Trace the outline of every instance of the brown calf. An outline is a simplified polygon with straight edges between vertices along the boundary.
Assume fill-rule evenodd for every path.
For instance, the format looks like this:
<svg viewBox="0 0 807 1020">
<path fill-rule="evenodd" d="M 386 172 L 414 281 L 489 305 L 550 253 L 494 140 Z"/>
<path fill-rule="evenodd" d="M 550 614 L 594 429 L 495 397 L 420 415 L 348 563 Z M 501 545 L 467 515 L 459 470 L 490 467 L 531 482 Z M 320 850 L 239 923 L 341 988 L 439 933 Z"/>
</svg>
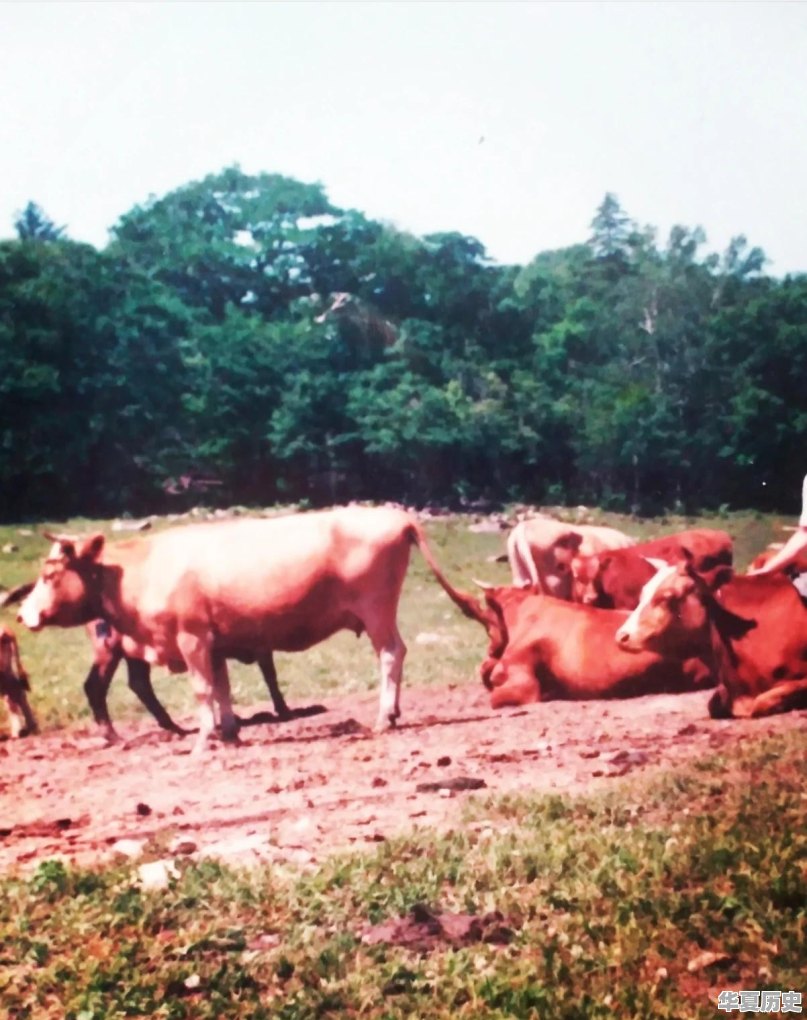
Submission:
<svg viewBox="0 0 807 1020">
<path fill-rule="evenodd" d="M 5 702 L 8 710 L 11 736 L 15 738 L 38 732 L 38 725 L 28 702 L 27 693 L 30 689 L 28 675 L 21 663 L 17 641 L 14 634 L 8 627 L 0 626 L 0 696 Z"/>
</svg>

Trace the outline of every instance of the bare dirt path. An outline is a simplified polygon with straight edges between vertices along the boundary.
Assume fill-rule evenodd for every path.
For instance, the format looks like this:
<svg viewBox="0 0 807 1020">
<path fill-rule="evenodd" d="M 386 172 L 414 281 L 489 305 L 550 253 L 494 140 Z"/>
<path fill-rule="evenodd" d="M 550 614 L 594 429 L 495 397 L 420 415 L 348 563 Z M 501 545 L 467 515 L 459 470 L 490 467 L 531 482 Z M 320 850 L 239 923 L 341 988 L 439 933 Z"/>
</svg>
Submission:
<svg viewBox="0 0 807 1020">
<path fill-rule="evenodd" d="M 189 757 L 194 738 L 167 737 L 149 720 L 121 725 L 129 741 L 107 749 L 88 728 L 50 733 L 37 738 L 0 744 L 0 873 L 33 867 L 42 859 L 55 857 L 85 865 L 115 860 L 119 840 L 141 841 L 151 853 L 181 837 L 198 856 L 207 854 L 237 865 L 268 861 L 298 867 L 318 863 L 335 850 L 357 848 L 423 827 L 444 831 L 462 824 L 462 807 L 473 794 L 463 790 L 418 789 L 426 784 L 473 779 L 483 795 L 522 792 L 585 792 L 619 781 L 619 777 L 666 769 L 717 752 L 728 755 L 740 742 L 806 726 L 807 712 L 753 721 L 713 721 L 705 712 L 709 693 L 652 696 L 617 702 L 553 702 L 495 714 L 489 707 L 487 694 L 482 687 L 404 688 L 402 726 L 379 736 L 370 731 L 377 708 L 377 694 L 329 699 L 322 713 L 280 723 L 264 721 L 266 705 L 252 708 L 259 719 L 243 727 L 241 747 L 214 746 L 201 760 Z"/>
</svg>

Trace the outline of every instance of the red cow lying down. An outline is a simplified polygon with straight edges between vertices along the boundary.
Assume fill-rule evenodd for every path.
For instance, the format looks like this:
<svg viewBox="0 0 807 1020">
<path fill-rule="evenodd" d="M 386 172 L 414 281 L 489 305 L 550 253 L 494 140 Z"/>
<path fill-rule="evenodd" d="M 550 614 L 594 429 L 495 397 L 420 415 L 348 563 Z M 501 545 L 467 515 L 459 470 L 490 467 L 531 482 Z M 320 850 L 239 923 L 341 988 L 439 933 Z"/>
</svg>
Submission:
<svg viewBox="0 0 807 1020">
<path fill-rule="evenodd" d="M 638 603 L 642 588 L 653 577 L 660 565 L 679 561 L 682 554 L 689 555 L 694 569 L 703 576 L 713 590 L 732 576 L 733 546 L 731 537 L 724 531 L 709 529 L 691 529 L 639 543 L 631 547 L 591 556 L 576 556 L 572 562 L 575 601 L 603 608 L 634 609 Z"/>
<path fill-rule="evenodd" d="M 487 612 L 477 617 L 487 628 L 490 640 L 489 654 L 481 669 L 483 682 L 492 691 L 491 704 L 493 708 L 556 699 L 581 700 L 635 696 L 653 693 L 689 691 L 712 686 L 711 676 L 704 663 L 690 656 L 686 662 L 680 657 L 647 652 L 637 657 L 615 646 L 615 632 L 628 616 L 626 612 L 591 608 L 518 588 L 505 587 L 486 589 Z"/>
<path fill-rule="evenodd" d="M 780 573 L 735 577 L 714 594 L 686 562 L 662 569 L 647 586 L 637 607 L 616 633 L 618 648 L 644 655 L 649 649 L 663 655 L 694 649 L 702 655 L 719 685 L 709 704 L 710 715 L 720 718 L 760 716 L 807 706 L 807 609 L 791 581 Z"/>
<path fill-rule="evenodd" d="M 382 678 L 378 728 L 392 726 L 398 717 L 403 661 L 407 650 L 397 628 L 397 607 L 413 543 L 417 545 L 441 585 L 464 609 L 464 603 L 441 573 L 416 519 L 400 509 L 350 506 L 332 510 L 266 519 L 247 519 L 186 526 L 108 546 L 102 533 L 86 538 L 51 536 L 53 544 L 36 585 L 20 607 L 19 620 L 35 631 L 46 625 L 77 626 L 102 617 L 138 647 L 138 657 L 167 666 L 173 672 L 189 671 L 200 710 L 200 728 L 196 751 L 202 750 L 219 717 L 223 739 L 237 739 L 237 723 L 232 709 L 226 659 L 246 657 L 268 669 L 273 651 L 302 651 L 342 629 L 367 633 L 379 658 Z"/>
<path fill-rule="evenodd" d="M 38 725 L 28 702 L 27 693 L 30 689 L 28 676 L 21 662 L 17 641 L 13 632 L 5 626 L 0 626 L 0 695 L 4 701 L 8 710 L 11 735 L 14 738 L 38 732 Z"/>
</svg>

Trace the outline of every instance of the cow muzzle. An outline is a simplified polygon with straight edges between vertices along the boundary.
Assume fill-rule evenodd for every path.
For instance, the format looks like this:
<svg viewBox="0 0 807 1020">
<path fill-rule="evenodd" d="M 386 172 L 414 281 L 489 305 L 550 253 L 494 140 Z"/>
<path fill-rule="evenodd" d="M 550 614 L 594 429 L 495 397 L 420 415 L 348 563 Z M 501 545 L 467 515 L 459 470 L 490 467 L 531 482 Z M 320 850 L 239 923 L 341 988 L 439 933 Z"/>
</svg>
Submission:
<svg viewBox="0 0 807 1020">
<path fill-rule="evenodd" d="M 41 613 L 35 607 L 29 606 L 24 602 L 17 615 L 17 622 L 24 625 L 30 630 L 35 632 L 41 630 L 44 625 L 44 620 Z"/>
<path fill-rule="evenodd" d="M 623 626 L 616 631 L 615 636 L 617 645 L 625 651 L 639 651 L 640 647 L 636 642 L 634 634 Z"/>
</svg>

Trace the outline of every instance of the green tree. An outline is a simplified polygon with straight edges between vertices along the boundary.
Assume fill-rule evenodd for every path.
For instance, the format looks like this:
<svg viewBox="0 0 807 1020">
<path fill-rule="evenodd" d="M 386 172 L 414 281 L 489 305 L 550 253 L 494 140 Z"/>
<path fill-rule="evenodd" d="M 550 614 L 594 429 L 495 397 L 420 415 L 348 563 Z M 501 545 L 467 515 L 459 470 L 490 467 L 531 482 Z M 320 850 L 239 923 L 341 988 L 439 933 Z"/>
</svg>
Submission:
<svg viewBox="0 0 807 1020">
<path fill-rule="evenodd" d="M 40 206 L 33 201 L 29 201 L 23 210 L 17 214 L 15 222 L 15 229 L 20 240 L 35 241 L 54 241 L 64 239 L 66 228 L 57 226 L 44 212 Z"/>
</svg>

